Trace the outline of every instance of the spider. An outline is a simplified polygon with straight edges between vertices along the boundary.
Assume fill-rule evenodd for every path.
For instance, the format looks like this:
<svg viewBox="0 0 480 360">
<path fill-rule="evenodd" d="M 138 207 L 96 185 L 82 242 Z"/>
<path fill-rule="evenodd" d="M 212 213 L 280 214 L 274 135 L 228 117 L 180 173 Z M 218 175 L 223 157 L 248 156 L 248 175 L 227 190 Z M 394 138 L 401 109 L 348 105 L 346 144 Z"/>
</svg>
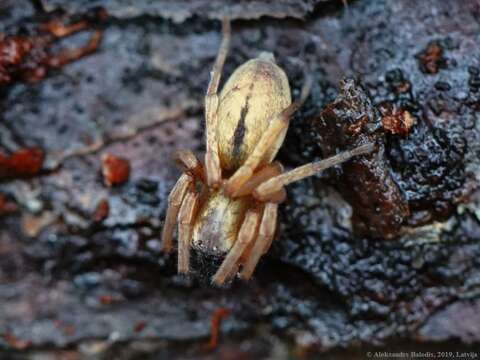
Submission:
<svg viewBox="0 0 480 360">
<path fill-rule="evenodd" d="M 311 82 L 308 76 L 298 100 L 292 102 L 289 84 L 286 74 L 275 62 L 272 54 L 264 53 L 238 67 L 226 82 L 219 96 L 217 92 L 223 67 L 229 48 L 231 29 L 229 19 L 224 19 L 222 25 L 223 38 L 213 68 L 205 99 L 206 135 L 206 153 L 203 165 L 190 150 L 179 150 L 173 156 L 184 171 L 169 195 L 167 212 L 162 235 L 162 249 L 169 253 L 173 247 L 172 239 L 175 226 L 178 221 L 178 273 L 187 274 L 190 268 L 190 252 L 192 248 L 209 254 L 226 256 L 212 279 L 213 284 L 220 286 L 237 274 L 241 266 L 240 277 L 246 281 L 250 278 L 262 255 L 268 251 L 276 231 L 278 205 L 286 199 L 285 185 L 312 175 L 334 165 L 342 163 L 354 156 L 369 153 L 373 148 L 373 144 L 368 143 L 326 159 L 304 165 L 284 173 L 280 162 L 272 162 L 284 140 L 291 116 L 302 104 L 308 95 Z"/>
</svg>

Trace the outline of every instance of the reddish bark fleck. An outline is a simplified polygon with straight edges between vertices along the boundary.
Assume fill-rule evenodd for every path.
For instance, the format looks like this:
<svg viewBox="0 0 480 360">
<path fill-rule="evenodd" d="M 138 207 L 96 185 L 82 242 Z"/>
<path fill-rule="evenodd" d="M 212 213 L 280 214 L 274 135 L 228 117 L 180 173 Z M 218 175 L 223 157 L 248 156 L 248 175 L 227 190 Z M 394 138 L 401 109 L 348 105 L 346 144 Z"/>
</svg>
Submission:
<svg viewBox="0 0 480 360">
<path fill-rule="evenodd" d="M 0 36 L 0 86 L 7 85 L 17 80 L 32 82 L 38 81 L 45 77 L 48 69 L 57 68 L 95 52 L 101 40 L 102 30 L 95 30 L 90 39 L 84 46 L 74 49 L 65 49 L 57 53 L 52 52 L 53 45 L 57 40 L 91 27 L 96 28 L 107 19 L 108 15 L 103 8 L 96 8 L 83 15 L 83 20 L 68 24 L 68 15 L 58 16 L 53 13 L 47 15 L 53 18 L 35 28 L 30 30 L 27 34 L 7 36 Z"/>
<path fill-rule="evenodd" d="M 101 222 L 107 218 L 109 214 L 109 204 L 107 199 L 101 199 L 98 203 L 94 212 L 93 216 L 93 220 L 96 222 Z"/>
<path fill-rule="evenodd" d="M 147 324 L 147 322 L 145 321 L 141 321 L 137 323 L 136 324 L 134 327 L 134 331 L 137 333 L 142 332 L 145 328 Z"/>
<path fill-rule="evenodd" d="M 420 66 L 422 71 L 428 74 L 436 74 L 441 67 L 445 65 L 445 60 L 443 57 L 443 49 L 438 42 L 431 42 L 423 52 L 418 55 L 419 63 L 420 61 Z"/>
<path fill-rule="evenodd" d="M 221 322 L 223 319 L 228 317 L 230 313 L 229 309 L 223 308 L 219 308 L 214 311 L 214 312 L 211 319 L 211 336 L 209 341 L 206 345 L 206 349 L 208 350 L 212 350 L 216 348 L 218 343 L 218 339 Z"/>
<path fill-rule="evenodd" d="M 24 177 L 33 176 L 39 173 L 42 167 L 44 159 L 44 151 L 38 148 L 23 148 L 8 156 L 4 154 L 0 153 L 0 179 L 5 178 Z"/>
<path fill-rule="evenodd" d="M 4 194 L 0 194 L 0 217 L 7 215 L 9 215 L 17 211 L 18 209 L 17 205 L 6 198 Z"/>
<path fill-rule="evenodd" d="M 4 340 L 8 345 L 17 350 L 24 350 L 32 345 L 30 341 L 22 340 L 18 338 L 14 335 L 8 332 L 2 335 L 2 336 Z"/>
<path fill-rule="evenodd" d="M 112 187 L 110 186 L 120 185 L 124 183 L 128 180 L 130 169 L 129 161 L 125 159 L 115 156 L 111 154 L 104 154 L 102 158 L 102 173 L 104 178 L 104 182 L 107 186 Z"/>
<path fill-rule="evenodd" d="M 115 303 L 119 302 L 119 298 L 117 298 L 111 295 L 107 294 L 103 295 L 102 294 L 99 298 L 100 303 L 103 305 L 111 305 Z"/>
</svg>

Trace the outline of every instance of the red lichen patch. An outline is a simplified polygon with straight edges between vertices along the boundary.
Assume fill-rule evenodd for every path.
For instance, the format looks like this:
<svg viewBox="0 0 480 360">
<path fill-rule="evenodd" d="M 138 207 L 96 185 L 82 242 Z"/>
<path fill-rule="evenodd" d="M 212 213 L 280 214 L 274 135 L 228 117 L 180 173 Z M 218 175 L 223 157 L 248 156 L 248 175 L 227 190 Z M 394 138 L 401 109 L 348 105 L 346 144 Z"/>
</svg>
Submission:
<svg viewBox="0 0 480 360">
<path fill-rule="evenodd" d="M 8 156 L 4 154 L 0 153 L 0 179 L 5 178 L 26 177 L 33 176 L 39 173 L 42 167 L 44 159 L 44 151 L 38 148 L 23 148 Z"/>
<path fill-rule="evenodd" d="M 2 337 L 7 344 L 13 348 L 17 350 L 24 350 L 31 346 L 31 342 L 30 341 L 22 340 L 18 338 L 14 335 L 10 333 L 6 332 L 8 333 L 3 334 Z"/>
<path fill-rule="evenodd" d="M 109 187 L 123 184 L 127 181 L 129 176 L 130 170 L 130 165 L 128 160 L 115 156 L 111 154 L 104 154 L 102 157 L 102 172 L 104 180 L 105 185 L 109 186 Z"/>
<path fill-rule="evenodd" d="M 379 106 L 382 116 L 381 121 L 383 130 L 392 134 L 397 135 L 407 135 L 412 127 L 415 123 L 415 118 L 408 111 L 401 109 L 397 109 L 390 105 L 391 104 L 386 103 Z"/>
<path fill-rule="evenodd" d="M 0 217 L 9 215 L 16 212 L 18 208 L 16 204 L 8 200 L 5 195 L 1 194 L 0 195 Z"/>
<path fill-rule="evenodd" d="M 145 321 L 141 321 L 137 323 L 136 323 L 134 327 L 134 331 L 135 333 L 139 333 L 143 331 L 145 328 L 147 324 L 147 322 Z"/>
<path fill-rule="evenodd" d="M 75 330 L 73 326 L 69 325 L 64 323 L 59 320 L 56 320 L 54 323 L 57 328 L 62 331 L 62 333 L 66 336 L 72 336 L 75 334 Z"/>
<path fill-rule="evenodd" d="M 15 170 L 16 174 L 20 176 L 32 176 L 37 174 L 40 170 L 43 164 L 44 158 L 44 153 L 41 149 L 37 148 L 26 148 L 18 151 L 11 155 L 10 159 L 10 163 L 11 167 Z"/>
<path fill-rule="evenodd" d="M 62 50 L 54 54 L 51 49 L 57 40 L 92 27 L 96 28 L 107 19 L 108 13 L 102 8 L 95 8 L 82 15 L 82 20 L 68 24 L 64 22 L 69 22 L 67 16 L 59 16 L 54 13 L 45 15 L 52 17 L 50 20 L 27 32 L 27 34 L 0 37 L 0 86 L 8 84 L 16 80 L 31 82 L 36 82 L 44 78 L 49 68 L 58 68 L 95 52 L 99 45 L 103 31 L 95 30 L 86 44 L 79 48 Z"/>
<path fill-rule="evenodd" d="M 422 53 L 418 54 L 418 58 L 420 65 L 421 70 L 425 73 L 430 74 L 436 74 L 439 70 L 439 69 L 445 65 L 445 60 L 443 56 L 443 49 L 438 42 L 430 42 L 427 47 Z"/>
<path fill-rule="evenodd" d="M 23 57 L 31 50 L 32 46 L 32 42 L 28 38 L 21 36 L 13 36 L 4 38 L 0 43 L 0 57 L 2 66 L 11 65 L 15 65 L 19 64 Z"/>
<path fill-rule="evenodd" d="M 107 218 L 109 213 L 109 204 L 107 199 L 101 199 L 98 203 L 95 210 L 93 214 L 93 220 L 96 222 L 101 222 Z"/>
<path fill-rule="evenodd" d="M 221 322 L 223 319 L 228 317 L 230 313 L 229 309 L 223 308 L 219 308 L 214 311 L 214 312 L 211 319 L 211 336 L 209 341 L 206 345 L 206 349 L 208 350 L 212 350 L 216 348 L 218 343 L 218 339 Z"/>
<path fill-rule="evenodd" d="M 3 39 L 0 39 L 0 86 L 8 84 L 12 81 L 12 76 L 11 67 L 18 66 L 25 55 L 27 53 L 32 49 L 32 43 L 27 38 L 18 36 L 14 36 L 10 37 L 7 37 Z"/>
<path fill-rule="evenodd" d="M 120 298 L 117 297 L 109 294 L 106 294 L 102 295 L 98 298 L 99 302 L 103 305 L 111 305 L 120 302 Z"/>
</svg>

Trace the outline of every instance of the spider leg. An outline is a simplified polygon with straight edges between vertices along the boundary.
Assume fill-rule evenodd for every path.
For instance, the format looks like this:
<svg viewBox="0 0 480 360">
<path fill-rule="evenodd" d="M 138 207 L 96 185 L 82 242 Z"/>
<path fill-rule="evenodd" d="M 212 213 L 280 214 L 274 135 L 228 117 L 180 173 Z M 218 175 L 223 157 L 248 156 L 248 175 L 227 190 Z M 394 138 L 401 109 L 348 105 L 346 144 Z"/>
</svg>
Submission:
<svg viewBox="0 0 480 360">
<path fill-rule="evenodd" d="M 221 286 L 225 281 L 238 266 L 238 263 L 242 255 L 254 239 L 257 232 L 257 229 L 261 214 L 257 209 L 252 209 L 246 212 L 245 218 L 240 228 L 237 239 L 214 276 L 213 275 L 212 281 L 216 286 Z"/>
<path fill-rule="evenodd" d="M 176 162 L 182 169 L 184 171 L 190 174 L 190 175 L 199 179 L 205 184 L 205 178 L 204 171 L 203 167 L 201 163 L 193 153 L 191 150 L 182 149 L 184 150 L 179 150 L 174 153 L 173 157 Z"/>
<path fill-rule="evenodd" d="M 162 244 L 161 246 L 163 251 L 168 252 L 172 251 L 173 245 L 172 238 L 175 225 L 177 222 L 177 217 L 181 206 L 184 200 L 185 195 L 189 187 L 193 186 L 194 179 L 187 174 L 183 174 L 179 179 L 170 193 L 168 199 L 168 206 L 165 221 L 163 228 L 162 235 Z"/>
<path fill-rule="evenodd" d="M 190 250 L 193 226 L 193 224 L 198 207 L 200 195 L 192 188 L 188 191 L 182 204 L 178 216 L 178 273 L 182 274 L 186 274 L 189 272 L 190 264 Z"/>
<path fill-rule="evenodd" d="M 329 158 L 307 164 L 296 168 L 292 170 L 272 178 L 259 185 L 253 192 L 253 196 L 258 200 L 267 202 L 269 197 L 281 190 L 284 186 L 293 182 L 298 181 L 307 177 L 315 174 L 335 165 L 341 164 L 355 156 L 369 154 L 374 148 L 374 144 L 368 143 L 347 151 L 345 151 Z"/>
<path fill-rule="evenodd" d="M 278 204 L 274 203 L 266 203 L 261 221 L 259 227 L 258 235 L 253 246 L 248 255 L 241 271 L 240 276 L 243 280 L 249 280 L 259 261 L 261 256 L 267 252 L 273 240 L 277 223 L 277 214 Z"/>
<path fill-rule="evenodd" d="M 230 42 L 231 33 L 230 22 L 228 19 L 223 19 L 222 26 L 223 37 L 214 66 L 211 72 L 211 77 L 207 92 L 205 99 L 206 136 L 206 144 L 205 165 L 208 185 L 212 188 L 218 188 L 221 180 L 221 169 L 218 151 L 218 144 L 216 131 L 217 129 L 217 113 L 219 100 L 217 93 L 221 75 L 228 51 Z"/>
<path fill-rule="evenodd" d="M 233 198 L 244 196 L 251 195 L 254 190 L 261 184 L 271 178 L 280 175 L 283 171 L 283 167 L 278 161 L 273 163 L 269 164 L 254 173 L 251 178 L 247 181 L 232 194 Z M 285 191 L 283 189 L 277 194 L 280 199 L 286 197 Z"/>
<path fill-rule="evenodd" d="M 309 93 L 311 85 L 311 78 L 307 78 L 302 90 L 300 98 L 291 104 L 285 109 L 270 120 L 267 130 L 262 135 L 258 143 L 251 154 L 247 158 L 244 163 L 233 175 L 226 183 L 225 188 L 225 193 L 230 196 L 236 193 L 253 175 L 255 171 L 262 161 L 269 150 L 275 143 L 282 132 L 288 128 L 290 118 L 295 111 L 301 106 L 306 99 Z"/>
</svg>

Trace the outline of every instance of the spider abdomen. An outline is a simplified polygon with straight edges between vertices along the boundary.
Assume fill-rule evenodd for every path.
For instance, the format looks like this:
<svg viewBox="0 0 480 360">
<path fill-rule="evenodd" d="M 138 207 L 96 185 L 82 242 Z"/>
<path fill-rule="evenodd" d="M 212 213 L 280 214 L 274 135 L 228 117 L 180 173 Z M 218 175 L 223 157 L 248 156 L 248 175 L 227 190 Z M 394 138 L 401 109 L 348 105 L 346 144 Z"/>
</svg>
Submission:
<svg viewBox="0 0 480 360">
<path fill-rule="evenodd" d="M 253 59 L 248 61 L 236 69 L 224 86 L 219 99 L 217 133 L 220 160 L 222 169 L 227 172 L 233 172 L 240 167 L 251 153 L 268 126 L 269 120 L 290 105 L 291 101 L 290 87 L 285 72 L 271 60 L 265 57 Z M 262 161 L 262 165 L 272 161 L 283 141 L 287 128 L 280 135 L 275 144 Z"/>
<path fill-rule="evenodd" d="M 221 190 L 208 194 L 198 213 L 196 221 L 193 227 L 192 242 L 192 247 L 206 253 L 214 255 L 222 255 L 229 251 L 236 240 L 239 228 L 244 218 L 245 212 L 249 206 L 249 200 L 245 198 L 236 199 L 232 199 L 223 195 Z"/>
</svg>

